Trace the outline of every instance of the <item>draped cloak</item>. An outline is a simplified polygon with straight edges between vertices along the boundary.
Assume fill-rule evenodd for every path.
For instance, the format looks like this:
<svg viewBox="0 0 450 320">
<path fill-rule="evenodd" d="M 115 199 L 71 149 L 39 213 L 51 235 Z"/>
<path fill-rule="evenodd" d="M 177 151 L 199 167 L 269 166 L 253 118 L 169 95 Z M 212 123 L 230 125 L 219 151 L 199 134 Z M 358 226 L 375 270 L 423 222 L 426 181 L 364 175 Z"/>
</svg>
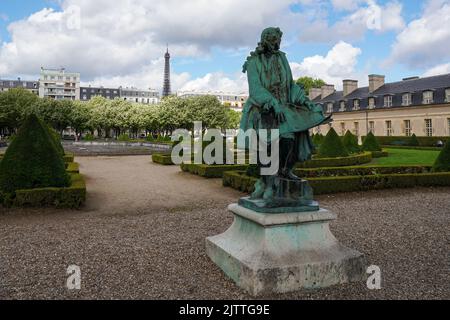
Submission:
<svg viewBox="0 0 450 320">
<path fill-rule="evenodd" d="M 269 55 L 252 53 L 244 66 L 244 73 L 247 72 L 249 85 L 249 98 L 244 107 L 240 128 L 244 132 L 253 128 L 258 134 L 259 129 L 279 129 L 281 138 L 295 139 L 298 161 L 303 162 L 311 158 L 313 146 L 308 130 L 331 121 L 331 117 L 324 116 L 322 107 L 312 102 L 306 95 L 303 89 L 293 81 L 292 72 L 285 54 L 279 50 Z M 274 104 L 279 104 L 286 121 L 279 123 L 272 108 Z"/>
</svg>

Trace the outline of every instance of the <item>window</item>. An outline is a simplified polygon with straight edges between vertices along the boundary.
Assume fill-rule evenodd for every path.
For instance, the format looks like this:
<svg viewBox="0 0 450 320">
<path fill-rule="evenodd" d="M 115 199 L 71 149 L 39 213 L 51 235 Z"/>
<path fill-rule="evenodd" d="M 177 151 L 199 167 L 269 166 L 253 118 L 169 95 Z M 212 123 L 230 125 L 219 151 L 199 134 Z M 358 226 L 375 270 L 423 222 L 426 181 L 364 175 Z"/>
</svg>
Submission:
<svg viewBox="0 0 450 320">
<path fill-rule="evenodd" d="M 393 106 L 392 105 L 393 97 L 390 95 L 388 95 L 384 97 L 384 107 L 388 108 Z"/>
<path fill-rule="evenodd" d="M 83 100 L 87 100 L 87 95 L 83 95 Z"/>
<path fill-rule="evenodd" d="M 87 89 L 83 89 L 83 93 L 86 93 L 87 91 Z"/>
<path fill-rule="evenodd" d="M 450 89 L 447 89 L 445 90 L 446 102 L 450 102 Z"/>
<path fill-rule="evenodd" d="M 375 107 L 375 98 L 369 98 L 368 103 L 369 101 L 369 109 L 374 109 Z"/>
<path fill-rule="evenodd" d="M 355 122 L 354 125 L 354 136 L 355 134 L 358 138 L 359 136 L 359 122 Z"/>
<path fill-rule="evenodd" d="M 346 132 L 346 127 L 344 122 L 342 122 L 341 125 L 341 135 L 344 136 Z"/>
<path fill-rule="evenodd" d="M 388 120 L 387 122 L 386 120 L 386 134 L 388 137 L 393 136 L 392 121 Z"/>
<path fill-rule="evenodd" d="M 329 113 L 333 113 L 333 103 L 328 103 L 327 108 L 327 112 Z"/>
<path fill-rule="evenodd" d="M 410 120 L 406 120 L 404 121 L 405 133 L 407 137 L 413 136 L 412 135 L 411 121 Z"/>
<path fill-rule="evenodd" d="M 405 93 L 407 94 L 403 94 L 402 99 L 402 106 L 410 106 L 412 103 L 412 95 L 409 93 Z"/>
<path fill-rule="evenodd" d="M 433 136 L 433 129 L 432 120 L 430 119 L 425 119 L 425 126 L 426 136 L 431 137 Z"/>
<path fill-rule="evenodd" d="M 433 91 L 425 91 L 423 94 L 423 104 L 429 104 L 433 103 L 433 100 L 434 96 Z"/>
<path fill-rule="evenodd" d="M 370 121 L 369 124 L 369 132 L 372 132 L 370 133 L 375 134 L 375 125 L 374 121 Z"/>
<path fill-rule="evenodd" d="M 345 101 L 341 101 L 340 104 L 340 110 L 338 111 L 344 112 L 345 110 Z"/>
<path fill-rule="evenodd" d="M 360 101 L 359 99 L 355 99 L 353 102 L 353 110 L 359 110 L 360 108 Z"/>
</svg>

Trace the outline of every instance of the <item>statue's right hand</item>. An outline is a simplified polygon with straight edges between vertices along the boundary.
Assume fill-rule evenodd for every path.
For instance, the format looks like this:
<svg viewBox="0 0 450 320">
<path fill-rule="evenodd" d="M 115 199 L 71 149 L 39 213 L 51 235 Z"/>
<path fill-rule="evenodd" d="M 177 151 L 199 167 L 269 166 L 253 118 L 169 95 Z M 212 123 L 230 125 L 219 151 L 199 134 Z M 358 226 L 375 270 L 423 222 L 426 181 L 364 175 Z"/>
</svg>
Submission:
<svg viewBox="0 0 450 320">
<path fill-rule="evenodd" d="M 275 116 L 279 123 L 282 123 L 286 121 L 285 115 L 281 108 L 280 104 L 276 103 L 273 107 L 275 114 Z"/>
</svg>

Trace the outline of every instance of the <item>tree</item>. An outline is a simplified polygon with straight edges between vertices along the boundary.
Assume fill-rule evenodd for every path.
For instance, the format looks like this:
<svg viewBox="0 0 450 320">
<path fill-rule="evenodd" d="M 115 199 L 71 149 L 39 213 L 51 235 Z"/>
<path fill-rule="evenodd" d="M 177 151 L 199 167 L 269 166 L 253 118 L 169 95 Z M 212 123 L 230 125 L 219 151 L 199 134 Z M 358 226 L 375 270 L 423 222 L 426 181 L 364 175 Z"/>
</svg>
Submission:
<svg viewBox="0 0 450 320">
<path fill-rule="evenodd" d="M 342 140 L 344 147 L 351 153 L 356 153 L 360 152 L 360 147 L 358 143 L 358 137 L 350 132 L 351 131 L 347 131 Z"/>
<path fill-rule="evenodd" d="M 347 157 L 349 155 L 348 151 L 342 143 L 341 138 L 337 134 L 333 127 L 331 128 L 321 145 L 319 149 L 318 157 L 324 158 Z"/>
<path fill-rule="evenodd" d="M 306 77 L 302 77 L 297 80 L 296 83 L 304 89 L 306 94 L 309 95 L 309 92 L 311 88 L 320 88 L 327 83 L 321 79 L 313 79 L 315 78 L 304 76 Z"/>
<path fill-rule="evenodd" d="M 242 115 L 243 114 L 232 109 L 226 109 L 227 116 L 228 120 L 227 121 L 227 125 L 228 129 L 239 129 Z"/>
<path fill-rule="evenodd" d="M 0 190 L 5 194 L 14 194 L 15 190 L 50 187 L 67 187 L 70 183 L 70 179 L 65 170 L 65 164 L 62 156 L 58 151 L 48 129 L 46 124 L 35 115 L 31 114 L 25 121 L 19 130 L 17 135 L 7 150 L 3 159 L 0 163 Z"/>
<path fill-rule="evenodd" d="M 408 145 L 411 146 L 417 146 L 421 145 L 419 143 L 419 141 L 416 135 L 414 133 L 409 140 Z"/>
<path fill-rule="evenodd" d="M 36 95 L 24 89 L 20 88 L 15 88 L 9 90 L 5 92 L 0 93 L 0 129 L 7 129 L 11 132 L 15 132 L 17 128 L 19 128 L 23 121 L 26 116 L 31 113 L 39 99 Z"/>
<path fill-rule="evenodd" d="M 444 148 L 441 152 L 436 161 L 434 164 L 432 171 L 435 172 L 449 172 L 450 170 L 450 139 L 449 139 L 446 144 Z"/>
<path fill-rule="evenodd" d="M 79 101 L 75 101 L 73 104 L 73 107 L 70 114 L 70 126 L 75 130 L 76 134 L 77 141 L 80 134 L 81 135 L 85 130 L 90 129 L 89 122 L 92 117 L 92 107 L 87 103 Z"/>
<path fill-rule="evenodd" d="M 375 152 L 382 151 L 382 149 L 379 143 L 376 138 L 371 131 L 369 133 L 366 138 L 365 138 L 362 146 L 362 150 L 364 151 L 368 151 Z"/>
</svg>

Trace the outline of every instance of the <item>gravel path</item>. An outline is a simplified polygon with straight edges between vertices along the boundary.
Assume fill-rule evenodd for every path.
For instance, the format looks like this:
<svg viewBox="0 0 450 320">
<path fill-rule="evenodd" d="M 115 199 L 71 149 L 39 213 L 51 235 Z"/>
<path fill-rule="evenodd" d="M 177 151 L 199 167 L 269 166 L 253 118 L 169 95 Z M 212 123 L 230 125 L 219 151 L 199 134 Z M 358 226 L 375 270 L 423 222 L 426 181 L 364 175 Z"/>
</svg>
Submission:
<svg viewBox="0 0 450 320">
<path fill-rule="evenodd" d="M 247 299 L 251 298 L 227 279 L 205 254 L 205 238 L 225 231 L 232 224 L 232 216 L 226 209 L 227 205 L 237 200 L 242 194 L 234 190 L 221 187 L 221 180 L 208 180 L 180 172 L 177 167 L 165 167 L 152 164 L 148 156 L 120 157 L 77 158 L 88 184 L 88 200 L 85 208 L 79 211 L 17 209 L 0 211 L 0 299 L 206 299 Z M 271 299 L 450 299 L 449 255 L 450 233 L 450 188 L 435 189 L 395 190 L 345 194 L 331 197 L 317 197 L 322 206 L 338 213 L 339 218 L 332 226 L 333 232 L 343 244 L 365 253 L 370 264 L 381 266 L 383 274 L 383 290 L 371 291 L 362 284 L 352 284 L 321 290 L 265 297 Z M 67 277 L 66 268 L 73 264 L 80 266 L 82 274 L 82 291 L 68 291 L 65 286 Z"/>
</svg>

